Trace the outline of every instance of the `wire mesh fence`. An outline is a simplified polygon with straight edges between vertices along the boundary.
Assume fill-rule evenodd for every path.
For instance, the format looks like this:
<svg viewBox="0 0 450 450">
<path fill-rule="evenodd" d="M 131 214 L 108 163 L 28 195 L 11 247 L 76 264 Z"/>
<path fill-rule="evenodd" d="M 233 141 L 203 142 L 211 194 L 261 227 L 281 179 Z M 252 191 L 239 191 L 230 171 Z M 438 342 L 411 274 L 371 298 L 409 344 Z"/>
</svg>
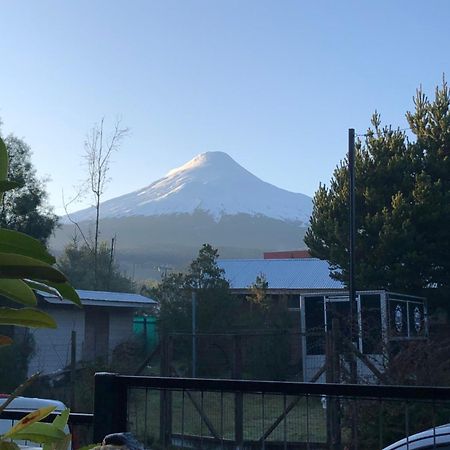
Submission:
<svg viewBox="0 0 450 450">
<path fill-rule="evenodd" d="M 168 369 L 160 371 L 160 375 L 171 376 L 213 378 L 228 378 L 254 380 L 322 382 L 338 382 L 372 384 L 388 384 L 447 385 L 445 376 L 446 370 L 442 363 L 445 351 L 428 339 L 378 342 L 377 346 L 369 346 L 367 337 L 365 347 L 361 348 L 356 341 L 351 343 L 345 325 L 333 319 L 334 326 L 327 330 L 316 328 L 306 332 L 280 331 L 254 331 L 226 333 L 174 333 L 161 337 L 161 364 Z M 432 363 L 436 370 L 430 371 L 423 370 L 422 361 Z M 449 347 L 439 343 L 445 350 Z M 356 373 L 352 376 L 352 365 Z"/>
<path fill-rule="evenodd" d="M 198 333 L 194 335 L 187 333 L 175 333 L 168 335 L 165 339 L 170 341 L 169 357 L 173 375 L 178 376 L 194 376 L 206 378 L 236 378 L 252 380 L 266 380 L 305 381 L 305 368 L 311 377 L 324 365 L 324 354 L 314 354 L 306 360 L 303 349 L 306 333 L 287 331 L 268 331 L 250 331 L 239 333 Z M 308 337 L 316 336 L 316 340 L 324 341 L 325 332 L 308 333 Z"/>
<path fill-rule="evenodd" d="M 272 447 L 299 446 L 310 441 L 310 448 L 325 448 L 326 440 L 326 411 L 320 396 L 302 397 L 274 394 L 214 392 L 191 390 L 175 390 L 168 392 L 153 390 L 132 389 L 129 393 L 130 410 L 128 417 L 128 428 L 149 446 L 153 446 L 157 441 L 166 440 L 166 446 L 174 446 L 182 448 L 236 448 L 236 442 L 240 441 L 247 446 L 260 448 L 268 445 Z M 170 416 L 170 420 L 165 422 L 166 430 L 161 429 L 161 395 L 166 399 L 170 396 Z M 289 414 L 283 415 L 289 405 L 290 409 Z"/>
<path fill-rule="evenodd" d="M 245 449 L 369 449 L 382 448 L 400 439 L 405 438 L 405 449 L 412 448 L 415 433 L 431 428 L 430 439 L 437 443 L 437 427 L 447 423 L 450 412 L 450 388 L 428 388 L 397 386 L 381 386 L 230 380 L 212 380 L 152 377 L 115 377 L 111 375 L 116 390 L 121 391 L 126 403 L 125 413 L 119 417 L 117 423 L 109 422 L 109 428 L 123 427 L 132 432 L 148 447 L 171 448 L 220 449 L 238 448 Z M 97 405 L 95 413 L 100 421 L 102 416 L 101 406 Z"/>
</svg>

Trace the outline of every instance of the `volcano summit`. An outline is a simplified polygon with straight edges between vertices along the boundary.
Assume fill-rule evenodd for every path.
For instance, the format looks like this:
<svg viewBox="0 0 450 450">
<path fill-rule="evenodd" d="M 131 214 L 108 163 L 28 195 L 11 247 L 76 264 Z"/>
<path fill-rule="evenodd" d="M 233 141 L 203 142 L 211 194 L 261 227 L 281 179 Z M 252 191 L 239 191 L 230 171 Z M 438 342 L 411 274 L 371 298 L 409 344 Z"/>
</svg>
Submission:
<svg viewBox="0 0 450 450">
<path fill-rule="evenodd" d="M 264 216 L 279 220 L 307 224 L 311 211 L 311 198 L 305 195 L 284 190 L 263 181 L 242 167 L 227 154 L 222 152 L 206 152 L 199 155 L 180 167 L 172 170 L 164 177 L 139 190 L 106 201 L 101 204 L 100 213 L 102 219 L 136 216 L 153 216 L 177 214 L 192 214 L 198 211 L 206 212 L 217 221 L 226 215 L 247 214 L 254 216 Z M 95 219 L 95 208 L 89 208 L 77 212 L 72 215 L 73 220 L 79 222 Z"/>
<path fill-rule="evenodd" d="M 305 195 L 284 190 L 261 180 L 245 169 L 224 152 L 207 152 L 197 156 L 182 166 L 172 170 L 164 177 L 139 190 L 103 202 L 100 206 L 100 239 L 109 242 L 113 236 L 117 238 L 116 259 L 120 266 L 139 279 L 157 278 L 161 275 L 154 269 L 162 265 L 175 269 L 184 268 L 195 256 L 203 243 L 209 243 L 218 249 L 222 258 L 250 258 L 261 257 L 263 251 L 294 249 L 305 247 L 302 241 L 312 209 L 312 199 Z M 77 233 L 74 225 L 63 219 L 63 226 L 57 229 L 50 245 L 58 255 Z M 71 218 L 75 221 L 86 236 L 92 236 L 95 208 L 88 208 L 71 214 Z"/>
</svg>

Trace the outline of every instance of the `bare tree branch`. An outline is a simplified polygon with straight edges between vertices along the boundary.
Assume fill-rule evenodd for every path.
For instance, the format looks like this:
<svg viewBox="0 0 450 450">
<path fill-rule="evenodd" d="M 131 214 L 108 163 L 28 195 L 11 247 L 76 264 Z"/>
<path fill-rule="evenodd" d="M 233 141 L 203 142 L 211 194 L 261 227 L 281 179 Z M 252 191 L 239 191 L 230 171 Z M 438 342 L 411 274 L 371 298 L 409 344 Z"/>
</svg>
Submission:
<svg viewBox="0 0 450 450">
<path fill-rule="evenodd" d="M 128 135 L 129 131 L 128 127 L 122 127 L 120 118 L 116 120 L 112 133 L 108 136 L 105 136 L 104 127 L 104 116 L 98 125 L 97 123 L 89 132 L 85 141 L 85 156 L 88 166 L 88 180 L 94 199 L 94 206 L 96 211 L 94 241 L 94 262 L 95 284 L 97 281 L 97 261 L 99 238 L 100 205 L 102 196 L 109 181 L 108 175 L 112 153 L 120 148 L 122 140 Z"/>
<path fill-rule="evenodd" d="M 79 191 L 75 197 L 68 202 L 66 204 L 64 197 L 64 191 L 62 191 L 62 197 L 63 205 L 65 212 L 66 216 L 71 223 L 76 227 L 82 237 L 85 244 L 92 253 L 92 249 L 91 245 L 89 241 L 86 237 L 83 231 L 79 225 L 75 220 L 73 220 L 70 214 L 67 209 L 70 204 L 74 202 L 80 197 L 81 193 L 81 191 Z"/>
</svg>

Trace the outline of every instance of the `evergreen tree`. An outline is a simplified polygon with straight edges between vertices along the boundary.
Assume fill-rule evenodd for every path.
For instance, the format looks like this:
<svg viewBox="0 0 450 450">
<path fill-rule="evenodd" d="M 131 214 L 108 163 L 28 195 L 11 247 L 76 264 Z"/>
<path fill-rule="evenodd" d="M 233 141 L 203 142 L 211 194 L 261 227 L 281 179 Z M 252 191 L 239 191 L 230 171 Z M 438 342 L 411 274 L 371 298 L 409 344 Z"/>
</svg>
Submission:
<svg viewBox="0 0 450 450">
<path fill-rule="evenodd" d="M 218 251 L 208 244 L 204 244 L 200 250 L 198 256 L 190 265 L 187 273 L 177 273 L 166 275 L 156 289 L 151 290 L 151 296 L 160 302 L 160 326 L 167 332 L 191 331 L 192 305 L 192 295 L 195 291 L 197 306 L 197 332 L 219 332 L 231 329 L 233 323 L 237 316 L 237 301 L 231 294 L 228 282 L 223 278 L 224 272 L 217 266 Z"/>
<path fill-rule="evenodd" d="M 225 279 L 223 278 L 224 270 L 218 267 L 217 262 L 218 256 L 219 258 L 218 250 L 213 248 L 210 244 L 204 244 L 199 251 L 197 258 L 191 262 L 186 278 L 186 284 L 192 288 L 212 287 L 225 284 L 225 287 L 229 287 Z"/>
<path fill-rule="evenodd" d="M 288 378 L 291 372 L 289 365 L 291 353 L 291 344 L 290 340 L 291 318 L 286 306 L 282 300 L 276 300 L 266 293 L 269 286 L 264 274 L 259 274 L 250 289 L 250 295 L 246 296 L 245 312 L 240 315 L 241 326 L 251 332 L 246 341 L 246 353 L 248 372 L 251 378 L 271 380 L 284 380 Z"/>
<path fill-rule="evenodd" d="M 227 349 L 223 345 L 221 337 L 216 335 L 231 332 L 239 316 L 237 297 L 231 295 L 228 282 L 223 278 L 224 272 L 217 265 L 218 251 L 208 244 L 204 244 L 200 250 L 198 256 L 190 265 L 186 273 L 175 273 L 166 275 L 158 286 L 150 291 L 150 296 L 159 301 L 159 327 L 162 334 L 183 333 L 177 339 L 174 348 L 174 358 L 180 366 L 190 367 L 192 360 L 192 339 L 189 335 L 192 331 L 192 314 L 193 294 L 195 295 L 196 309 L 197 358 L 197 374 L 204 376 L 218 376 L 230 371 L 229 362 L 225 356 Z M 204 335 L 211 332 L 210 336 Z M 187 373 L 192 373 L 190 368 Z"/>
<path fill-rule="evenodd" d="M 430 102 L 420 88 L 415 96 L 415 111 L 407 113 L 407 118 L 412 131 L 416 135 L 417 139 L 414 145 L 420 164 L 417 171 L 415 188 L 413 194 L 415 204 L 414 219 L 417 229 L 417 237 L 421 246 L 417 249 L 420 254 L 420 263 L 424 265 L 423 269 L 425 282 L 436 287 L 443 287 L 450 289 L 450 182 L 450 92 L 445 79 L 441 88 L 436 88 L 434 101 Z"/>
<path fill-rule="evenodd" d="M 412 143 L 403 131 L 381 126 L 380 116 L 376 113 L 372 119 L 373 128 L 369 129 L 363 142 L 357 142 L 355 160 L 356 192 L 356 282 L 361 289 L 376 288 L 386 288 L 414 292 L 426 287 L 449 287 L 448 275 L 450 268 L 450 229 L 448 225 L 450 217 L 450 107 L 448 87 L 444 80 L 442 87 L 437 88 L 434 101 L 430 102 L 419 89 L 415 98 L 415 112 L 406 114 L 413 134 L 417 137 Z M 313 256 L 329 261 L 335 278 L 348 282 L 349 205 L 348 200 L 348 161 L 344 160 L 335 170 L 329 187 L 321 185 L 315 195 L 311 223 L 304 239 Z"/>
<path fill-rule="evenodd" d="M 29 146 L 22 140 L 12 135 L 10 135 L 4 139 L 9 158 L 8 177 L 10 181 L 16 182 L 23 187 L 6 192 L 0 205 L 0 226 L 5 228 L 22 232 L 38 239 L 45 244 L 57 225 L 58 218 L 47 204 L 47 194 L 45 190 L 45 182 L 37 177 L 34 167 L 31 161 L 31 151 Z"/>
<path fill-rule="evenodd" d="M 135 287 L 134 282 L 122 272 L 114 261 L 110 246 L 103 242 L 99 244 L 97 259 L 98 268 L 97 273 L 97 280 L 95 280 L 94 263 L 94 252 L 86 245 L 80 245 L 75 238 L 65 249 L 63 254 L 58 263 L 61 270 L 68 278 L 73 285 L 78 289 L 85 289 L 100 290 L 118 292 L 135 292 Z"/>
</svg>

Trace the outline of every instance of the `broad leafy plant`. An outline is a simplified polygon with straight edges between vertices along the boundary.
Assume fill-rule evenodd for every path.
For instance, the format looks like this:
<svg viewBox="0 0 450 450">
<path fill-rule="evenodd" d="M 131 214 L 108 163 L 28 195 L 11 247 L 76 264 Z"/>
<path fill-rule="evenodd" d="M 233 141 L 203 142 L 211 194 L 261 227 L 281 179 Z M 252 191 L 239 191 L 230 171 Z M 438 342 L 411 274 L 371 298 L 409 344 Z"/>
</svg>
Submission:
<svg viewBox="0 0 450 450">
<path fill-rule="evenodd" d="M 0 228 L 0 296 L 17 304 L 16 308 L 8 306 L 0 306 L 0 325 L 8 325 L 37 328 L 56 328 L 56 323 L 52 317 L 38 308 L 34 289 L 54 294 L 61 299 L 71 300 L 74 304 L 81 306 L 80 300 L 74 288 L 69 284 L 65 275 L 54 267 L 55 259 L 47 250 L 41 242 L 23 233 Z M 39 422 L 52 413 L 55 407 L 50 407 L 37 410 L 27 415 L 3 435 L 0 435 L 0 450 L 16 450 L 20 447 L 10 440 L 25 440 L 43 444 L 45 450 L 66 450 L 70 441 L 70 435 L 66 435 L 63 431 L 69 416 L 69 410 L 65 410 L 51 423 L 45 423 Z M 6 146 L 0 137 L 0 203 L 5 192 L 20 186 L 16 183 L 7 180 L 8 166 L 8 155 Z M 20 391 L 20 387 L 0 408 L 0 413 Z M 0 345 L 7 345 L 12 342 L 10 337 L 0 336 Z"/>
<path fill-rule="evenodd" d="M 51 414 L 55 410 L 56 406 L 50 406 L 39 409 L 28 414 L 8 430 L 7 432 L 0 436 L 0 450 L 19 450 L 19 446 L 14 441 L 31 441 L 42 445 L 44 450 L 67 450 L 70 445 L 71 439 L 71 435 L 64 431 L 70 414 L 70 410 L 66 409 L 54 419 L 52 423 L 45 423 L 41 421 Z"/>
<path fill-rule="evenodd" d="M 19 304 L 21 308 L 0 307 L 0 324 L 30 327 L 41 327 L 56 328 L 56 323 L 52 317 L 37 308 L 37 301 L 33 290 L 39 290 L 51 293 L 80 305 L 80 300 L 74 288 L 69 284 L 65 275 L 53 266 L 55 259 L 47 250 L 41 242 L 23 233 L 0 228 L 0 295 Z M 7 180 L 8 164 L 8 154 L 4 142 L 0 138 L 0 202 L 5 191 L 19 187 L 18 184 Z M 9 343 L 9 338 L 1 336 L 0 343 L 5 344 Z"/>
</svg>

